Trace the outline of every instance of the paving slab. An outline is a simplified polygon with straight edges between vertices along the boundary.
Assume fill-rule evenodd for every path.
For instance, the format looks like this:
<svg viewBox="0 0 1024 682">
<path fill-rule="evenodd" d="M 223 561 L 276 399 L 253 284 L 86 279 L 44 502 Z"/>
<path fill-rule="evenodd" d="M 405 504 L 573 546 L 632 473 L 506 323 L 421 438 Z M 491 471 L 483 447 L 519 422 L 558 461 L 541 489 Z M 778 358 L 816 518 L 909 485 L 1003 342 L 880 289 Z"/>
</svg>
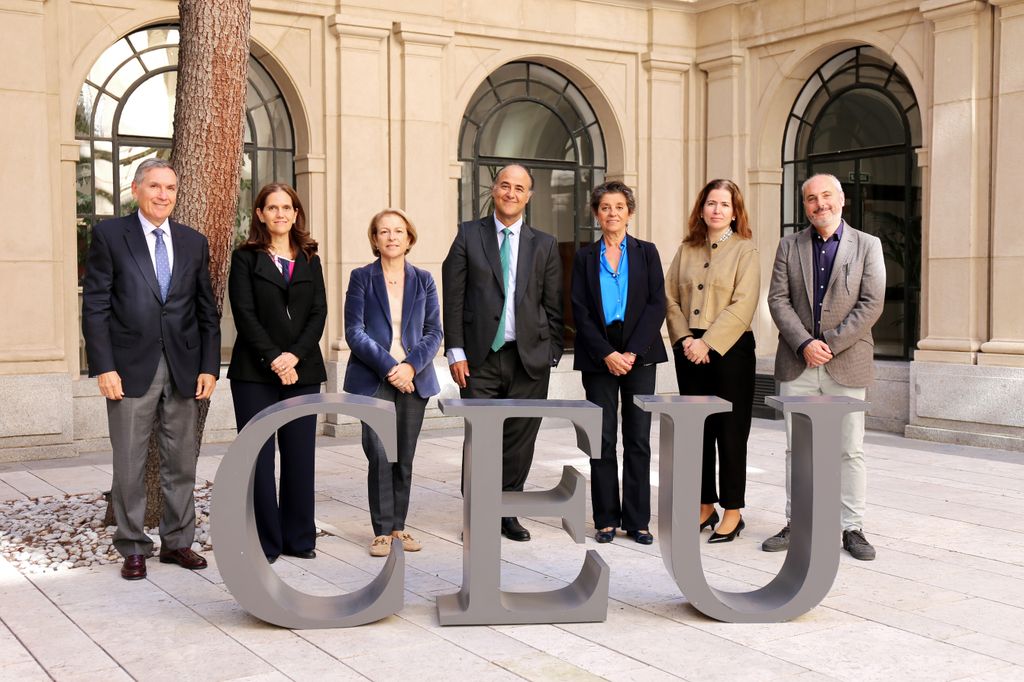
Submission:
<svg viewBox="0 0 1024 682">
<path fill-rule="evenodd" d="M 534 538 L 528 543 L 502 542 L 501 587 L 508 590 L 556 589 L 576 577 L 587 549 L 597 549 L 611 568 L 608 618 L 602 623 L 440 628 L 433 599 L 458 590 L 462 577 L 460 469 L 462 453 L 462 429 L 422 433 L 416 459 L 408 529 L 425 544 L 423 551 L 407 554 L 404 610 L 377 623 L 353 629 L 292 631 L 263 623 L 241 609 L 225 588 L 212 552 L 207 570 L 193 572 L 150 560 L 148 579 L 128 584 L 110 564 L 24 576 L 0 558 L 0 679 L 416 680 L 726 680 L 1024 680 L 1024 457 L 1018 453 L 926 443 L 878 433 L 868 434 L 866 452 L 869 470 L 867 534 L 879 551 L 875 562 L 857 562 L 843 552 L 835 584 L 821 605 L 787 624 L 732 624 L 713 621 L 691 607 L 664 568 L 658 543 L 645 548 L 620 534 L 611 545 L 596 545 L 590 525 L 583 546 L 570 542 L 555 519 L 524 518 Z M 286 583 L 314 595 L 344 594 L 369 583 L 384 563 L 365 551 L 372 537 L 366 499 L 366 461 L 357 437 L 318 439 L 316 492 L 318 525 L 329 534 L 319 538 L 315 561 L 282 558 L 272 567 Z M 751 590 L 772 580 L 785 556 L 760 552 L 760 543 L 783 525 L 785 438 L 781 423 L 756 420 L 749 444 L 746 529 L 733 543 L 697 546 L 709 584 L 722 590 Z M 97 492 L 110 485 L 110 455 L 99 451 L 68 461 L 0 464 L 0 501 Z M 544 425 L 527 489 L 553 487 L 566 463 L 590 474 L 571 427 Z M 200 478 L 213 479 L 226 445 L 205 446 L 197 468 Z M 653 432 L 652 499 L 656 535 L 659 492 L 657 420 Z"/>
</svg>

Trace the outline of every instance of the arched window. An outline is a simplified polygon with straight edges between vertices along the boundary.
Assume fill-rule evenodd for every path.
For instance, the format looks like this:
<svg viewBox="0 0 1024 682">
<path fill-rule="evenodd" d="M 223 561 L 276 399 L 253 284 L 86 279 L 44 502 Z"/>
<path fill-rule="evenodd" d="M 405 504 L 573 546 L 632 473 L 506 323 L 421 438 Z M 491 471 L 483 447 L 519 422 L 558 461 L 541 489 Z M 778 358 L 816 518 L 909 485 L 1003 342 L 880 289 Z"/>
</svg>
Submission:
<svg viewBox="0 0 1024 682">
<path fill-rule="evenodd" d="M 921 146 L 921 114 L 910 83 L 900 68 L 886 55 L 873 47 L 863 46 L 846 50 L 827 61 L 811 75 L 799 94 L 789 115 L 782 152 L 783 168 L 782 235 L 797 231 L 807 224 L 800 193 L 801 182 L 815 173 L 829 173 L 841 180 L 847 200 L 843 218 L 853 226 L 881 238 L 887 273 L 885 305 L 882 317 L 873 329 L 877 356 L 908 358 L 919 337 L 919 313 L 921 248 L 921 174 L 914 151 Z"/>
<path fill-rule="evenodd" d="M 77 174 L 78 281 L 82 280 L 91 226 L 102 219 L 126 214 L 136 209 L 130 187 L 136 165 L 150 157 L 170 158 L 179 44 L 178 28 L 172 24 L 137 30 L 114 43 L 98 58 L 86 78 L 79 95 L 75 121 L 76 137 L 81 143 Z M 240 185 L 238 225 L 247 228 L 254 189 L 274 180 L 294 184 L 294 139 L 291 119 L 281 92 L 263 66 L 250 55 L 247 90 L 242 178 Z"/>
<path fill-rule="evenodd" d="M 137 209 L 130 190 L 136 167 L 143 160 L 154 157 L 169 159 L 171 153 L 178 57 L 179 32 L 176 25 L 161 25 L 138 30 L 115 42 L 101 54 L 86 77 L 79 94 L 75 120 L 76 139 L 81 143 L 76 178 L 78 277 L 81 284 L 92 226 L 106 218 L 120 216 Z M 247 232 L 255 189 L 275 180 L 294 185 L 294 139 L 292 123 L 284 98 L 267 70 L 251 55 L 248 67 L 243 155 L 236 226 L 236 242 Z M 222 324 L 222 357 L 228 359 L 235 332 L 227 307 Z M 86 360 L 82 343 L 81 366 L 85 372 Z"/>
<path fill-rule="evenodd" d="M 460 220 L 464 221 L 492 214 L 490 188 L 499 169 L 510 163 L 520 163 L 530 168 L 535 180 L 534 194 L 527 208 L 526 220 L 530 225 L 553 234 L 558 242 L 566 280 L 565 293 L 566 337 L 567 349 L 572 347 L 573 332 L 568 284 L 573 256 L 581 243 L 592 241 L 598 234 L 588 204 L 590 189 L 604 181 L 606 165 L 603 135 L 598 119 L 583 93 L 567 78 L 549 67 L 531 62 L 511 62 L 494 71 L 476 90 L 463 117 L 459 141 L 459 158 L 463 165 L 460 192 Z"/>
</svg>

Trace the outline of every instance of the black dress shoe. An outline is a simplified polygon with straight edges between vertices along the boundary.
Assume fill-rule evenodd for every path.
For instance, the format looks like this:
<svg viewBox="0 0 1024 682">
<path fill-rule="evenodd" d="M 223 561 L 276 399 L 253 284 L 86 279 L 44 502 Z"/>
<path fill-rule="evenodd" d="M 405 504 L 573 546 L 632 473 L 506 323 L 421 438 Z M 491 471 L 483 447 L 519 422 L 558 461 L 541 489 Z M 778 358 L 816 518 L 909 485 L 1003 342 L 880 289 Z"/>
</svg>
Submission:
<svg viewBox="0 0 1024 682">
<path fill-rule="evenodd" d="M 712 527 L 712 528 L 719 522 L 720 518 L 716 509 L 711 514 L 707 519 L 700 523 L 699 531 L 703 531 L 705 528 Z"/>
<path fill-rule="evenodd" d="M 315 550 L 311 549 L 303 551 L 295 552 L 283 552 L 285 555 L 297 558 L 304 559 L 312 559 L 316 558 L 316 554 Z"/>
<path fill-rule="evenodd" d="M 615 528 L 612 527 L 607 530 L 598 530 L 595 534 L 595 540 L 599 543 L 609 543 L 614 539 L 616 532 Z"/>
<path fill-rule="evenodd" d="M 277 561 L 278 557 L 279 556 L 267 556 L 266 559 L 269 564 L 273 564 Z"/>
<path fill-rule="evenodd" d="M 187 547 L 178 549 L 170 550 L 161 549 L 158 560 L 162 563 L 174 563 L 187 569 L 194 570 L 199 570 L 207 567 L 207 560 Z"/>
<path fill-rule="evenodd" d="M 637 543 L 645 545 L 651 545 L 654 541 L 654 537 L 648 530 L 639 530 L 635 531 L 626 531 L 627 536 L 633 538 Z"/>
<path fill-rule="evenodd" d="M 139 554 L 135 555 L 130 555 L 125 557 L 121 571 L 121 577 L 126 580 L 138 580 L 146 578 L 147 572 L 144 555 Z"/>
<path fill-rule="evenodd" d="M 522 542 L 531 540 L 530 532 L 521 525 L 516 517 L 502 517 L 501 524 L 501 533 L 510 540 Z"/>
<path fill-rule="evenodd" d="M 745 528 L 745 523 L 741 518 L 733 530 L 727 534 L 720 534 L 716 531 L 712 533 L 708 540 L 708 543 L 719 543 L 730 542 L 740 535 L 740 531 Z"/>
</svg>

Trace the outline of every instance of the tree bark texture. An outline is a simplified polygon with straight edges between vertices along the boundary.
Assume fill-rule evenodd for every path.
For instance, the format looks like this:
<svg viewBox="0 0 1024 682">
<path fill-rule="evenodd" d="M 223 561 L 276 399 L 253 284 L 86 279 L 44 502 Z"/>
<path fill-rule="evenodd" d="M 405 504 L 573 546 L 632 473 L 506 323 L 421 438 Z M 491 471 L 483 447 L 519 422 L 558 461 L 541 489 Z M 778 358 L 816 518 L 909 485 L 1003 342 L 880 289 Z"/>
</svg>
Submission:
<svg viewBox="0 0 1024 682">
<path fill-rule="evenodd" d="M 180 41 L 172 155 L 171 160 L 178 177 L 178 192 L 174 219 L 198 230 L 208 238 L 210 246 L 210 277 L 219 313 L 222 309 L 237 209 L 241 170 L 251 11 L 250 0 L 179 0 Z M 159 484 L 159 458 L 155 438 L 151 436 L 146 471 L 147 505 L 146 526 L 157 527 L 164 499 Z M 210 401 L 204 401 L 200 406 L 196 456 L 199 451 Z"/>
</svg>

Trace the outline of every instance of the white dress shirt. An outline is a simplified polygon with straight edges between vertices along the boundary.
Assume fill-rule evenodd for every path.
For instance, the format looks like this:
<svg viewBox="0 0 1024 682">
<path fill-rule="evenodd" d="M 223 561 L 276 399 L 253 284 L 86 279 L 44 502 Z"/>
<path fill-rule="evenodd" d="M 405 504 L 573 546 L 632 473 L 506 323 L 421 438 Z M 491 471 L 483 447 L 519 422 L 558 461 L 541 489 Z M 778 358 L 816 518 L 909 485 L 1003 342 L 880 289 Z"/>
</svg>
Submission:
<svg viewBox="0 0 1024 682">
<path fill-rule="evenodd" d="M 162 224 L 158 226 L 148 221 L 140 211 L 138 216 L 143 229 L 152 262 L 154 265 L 154 273 L 156 268 L 156 256 L 155 252 L 157 239 L 153 231 L 159 227 L 163 232 L 163 241 L 167 251 L 169 270 L 173 273 L 174 256 L 169 224 L 169 220 L 165 218 Z"/>
</svg>

